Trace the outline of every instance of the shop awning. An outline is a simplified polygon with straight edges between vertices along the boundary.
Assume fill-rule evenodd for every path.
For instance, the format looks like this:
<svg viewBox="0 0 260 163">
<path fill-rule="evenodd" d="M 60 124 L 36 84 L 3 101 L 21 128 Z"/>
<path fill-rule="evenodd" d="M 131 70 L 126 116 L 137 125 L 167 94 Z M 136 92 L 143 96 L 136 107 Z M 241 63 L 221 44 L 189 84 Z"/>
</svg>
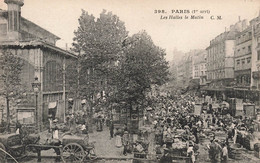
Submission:
<svg viewBox="0 0 260 163">
<path fill-rule="evenodd" d="M 57 102 L 50 102 L 48 105 L 49 110 L 50 109 L 53 109 L 57 107 Z"/>
<path fill-rule="evenodd" d="M 211 91 L 225 91 L 227 89 L 223 88 L 207 88 L 202 90 Z"/>
<path fill-rule="evenodd" d="M 234 90 L 243 91 L 250 91 L 250 89 L 248 88 L 234 88 Z"/>
</svg>

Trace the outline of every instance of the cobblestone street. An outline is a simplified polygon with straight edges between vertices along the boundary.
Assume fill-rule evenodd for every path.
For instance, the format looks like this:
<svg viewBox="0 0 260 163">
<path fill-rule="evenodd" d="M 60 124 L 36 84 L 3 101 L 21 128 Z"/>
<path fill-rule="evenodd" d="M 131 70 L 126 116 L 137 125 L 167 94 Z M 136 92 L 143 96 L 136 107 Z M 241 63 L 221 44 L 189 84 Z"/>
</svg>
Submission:
<svg viewBox="0 0 260 163">
<path fill-rule="evenodd" d="M 126 156 L 123 155 L 123 147 L 119 148 L 118 149 L 115 145 L 115 137 L 111 139 L 110 138 L 109 129 L 106 127 L 104 127 L 104 130 L 100 132 L 98 132 L 94 130 L 94 133 L 89 134 L 90 140 L 90 142 L 96 141 L 95 146 L 96 153 L 99 158 L 122 158 L 124 159 L 131 158 L 134 156 L 131 154 L 129 154 Z"/>
<path fill-rule="evenodd" d="M 118 148 L 115 145 L 115 138 L 110 139 L 109 131 L 108 127 L 104 127 L 104 130 L 100 132 L 97 132 L 94 127 L 94 132 L 89 134 L 89 141 L 92 142 L 96 142 L 95 144 L 95 148 L 98 159 L 91 162 L 98 163 L 131 163 L 133 158 L 133 154 L 129 154 L 125 157 L 122 152 L 124 147 Z M 251 163 L 256 163 L 260 162 L 260 159 L 256 158 L 253 151 L 249 151 L 245 149 L 241 149 L 241 155 L 240 160 L 236 159 L 229 159 L 228 163 L 240 163 L 244 162 Z M 206 145 L 208 141 L 199 144 L 199 153 L 197 162 L 204 163 L 210 162 L 209 158 L 208 157 L 208 152 L 206 149 Z M 51 149 L 46 151 L 42 151 L 41 153 L 43 157 L 42 162 L 54 163 L 55 161 L 55 157 L 56 155 L 53 149 Z M 153 131 L 150 135 L 149 133 L 148 142 L 149 140 L 149 146 L 148 150 L 151 155 L 155 154 L 154 147 L 155 145 L 153 140 L 154 136 Z M 26 158 L 18 162 L 24 163 L 28 163 L 26 162 L 32 163 L 37 162 L 36 154 L 30 152 L 30 156 L 35 156 L 33 157 Z M 47 138 L 48 133 L 49 132 L 45 131 L 40 134 L 41 138 L 41 143 L 45 141 Z"/>
<path fill-rule="evenodd" d="M 132 162 L 133 154 L 129 154 L 126 156 L 123 155 L 123 147 L 119 148 L 118 149 L 115 145 L 115 138 L 110 139 L 109 130 L 107 127 L 104 127 L 104 130 L 100 132 L 97 132 L 94 127 L 94 132 L 89 134 L 89 141 L 91 142 L 95 142 L 95 150 L 98 157 L 98 160 L 91 162 L 102 163 L 128 163 Z M 55 157 L 56 155 L 53 149 L 49 149 L 51 150 L 42 151 L 41 154 L 43 158 L 42 157 L 42 162 L 54 163 L 55 161 Z M 30 156 L 33 156 L 33 158 L 27 158 L 20 161 L 18 162 L 24 163 L 26 162 L 33 163 L 37 161 L 36 154 L 34 153 L 30 153 Z M 49 132 L 45 131 L 40 134 L 41 138 L 40 142 L 43 143 L 47 138 L 48 133 Z M 52 157 L 54 158 L 50 158 L 51 157 Z"/>
</svg>

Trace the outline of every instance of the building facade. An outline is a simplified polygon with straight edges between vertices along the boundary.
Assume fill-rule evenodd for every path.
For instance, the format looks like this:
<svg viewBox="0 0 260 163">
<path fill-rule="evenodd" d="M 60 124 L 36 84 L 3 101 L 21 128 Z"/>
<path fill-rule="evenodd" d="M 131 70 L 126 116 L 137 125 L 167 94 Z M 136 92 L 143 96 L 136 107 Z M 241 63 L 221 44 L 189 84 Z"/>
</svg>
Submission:
<svg viewBox="0 0 260 163">
<path fill-rule="evenodd" d="M 250 21 L 250 23 L 252 30 L 252 64 L 251 69 L 252 73 L 251 78 L 251 88 L 254 90 L 260 90 L 260 13 L 259 16 L 254 19 Z"/>
<path fill-rule="evenodd" d="M 197 80 L 199 83 L 199 85 L 205 85 L 206 83 L 206 58 L 207 54 L 206 50 L 202 50 L 196 53 L 195 54 L 193 58 L 193 79 Z"/>
<path fill-rule="evenodd" d="M 181 60 L 177 65 L 177 83 L 178 87 L 183 88 L 185 83 L 184 77 L 184 73 L 185 67 L 183 63 L 184 63 L 184 60 Z"/>
<path fill-rule="evenodd" d="M 251 59 L 252 53 L 252 33 L 251 26 L 250 26 L 244 30 L 237 35 L 236 38 L 235 54 L 234 73 L 234 77 L 236 85 L 236 87 L 246 89 L 250 89 L 251 77 L 251 69 L 252 61 L 251 63 L 252 57 Z"/>
<path fill-rule="evenodd" d="M 34 123 L 37 114 L 38 123 L 40 130 L 46 125 L 48 124 L 48 118 L 51 109 L 55 112 L 55 116 L 62 121 L 64 120 L 66 101 L 65 76 L 65 72 L 67 68 L 77 57 L 75 54 L 60 48 L 55 45 L 60 38 L 48 31 L 21 16 L 21 7 L 24 5 L 23 0 L 4 0 L 8 7 L 8 11 L 0 10 L 0 50 L 7 49 L 16 54 L 22 59 L 24 64 L 22 69 L 21 78 L 21 83 L 24 89 L 23 97 L 11 107 L 12 121 L 18 120 L 22 123 Z M 36 98 L 33 93 L 32 84 L 36 76 L 41 84 L 40 91 L 38 94 L 37 105 L 36 102 Z M 25 112 L 27 110 L 34 113 L 33 114 Z M 31 122 L 27 120 L 31 118 Z M 34 116 L 33 118 L 29 116 Z M 21 112 L 17 111 L 21 110 Z"/>
<path fill-rule="evenodd" d="M 245 20 L 237 22 L 235 25 L 230 25 L 230 30 L 222 33 L 210 41 L 210 46 L 206 49 L 207 51 L 207 79 L 210 83 L 210 86 L 213 87 L 218 88 L 227 86 L 233 81 L 234 75 L 234 55 L 235 43 L 236 35 L 240 32 L 246 28 L 246 20 Z"/>
</svg>

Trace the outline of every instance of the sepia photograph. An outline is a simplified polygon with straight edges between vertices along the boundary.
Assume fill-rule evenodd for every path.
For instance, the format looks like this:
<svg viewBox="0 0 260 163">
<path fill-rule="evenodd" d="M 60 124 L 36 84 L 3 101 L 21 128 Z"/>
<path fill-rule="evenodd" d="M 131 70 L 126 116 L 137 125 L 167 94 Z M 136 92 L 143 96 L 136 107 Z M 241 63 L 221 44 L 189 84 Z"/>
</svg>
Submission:
<svg viewBox="0 0 260 163">
<path fill-rule="evenodd" d="M 0 163 L 112 163 L 260 163 L 260 0 L 94 0 L 0 0 Z"/>
</svg>

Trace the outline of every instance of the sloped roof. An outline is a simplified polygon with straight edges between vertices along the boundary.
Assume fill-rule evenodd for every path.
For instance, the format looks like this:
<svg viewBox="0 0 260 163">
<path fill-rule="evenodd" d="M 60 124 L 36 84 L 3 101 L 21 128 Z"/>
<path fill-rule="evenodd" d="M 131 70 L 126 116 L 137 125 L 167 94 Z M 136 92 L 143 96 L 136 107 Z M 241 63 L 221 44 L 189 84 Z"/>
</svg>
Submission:
<svg viewBox="0 0 260 163">
<path fill-rule="evenodd" d="M 33 26 L 34 28 L 38 28 L 38 29 L 46 34 L 47 34 L 52 37 L 53 37 L 58 40 L 61 38 L 57 36 L 45 29 L 34 23 L 29 20 L 24 18 L 25 17 L 21 17 L 22 26 L 23 24 L 24 23 L 29 26 Z"/>
<path fill-rule="evenodd" d="M 57 36 L 45 29 L 36 24 L 29 20 L 21 16 L 21 26 L 25 25 L 27 26 L 31 26 L 38 29 L 38 30 L 51 37 L 57 39 L 55 40 L 59 40 L 61 38 Z M 3 14 L 7 16 L 7 11 L 2 9 L 0 9 L 0 14 Z"/>
<path fill-rule="evenodd" d="M 226 36 L 225 40 L 235 40 L 235 36 L 240 32 L 238 31 L 232 30 L 231 32 L 230 30 Z"/>
</svg>

